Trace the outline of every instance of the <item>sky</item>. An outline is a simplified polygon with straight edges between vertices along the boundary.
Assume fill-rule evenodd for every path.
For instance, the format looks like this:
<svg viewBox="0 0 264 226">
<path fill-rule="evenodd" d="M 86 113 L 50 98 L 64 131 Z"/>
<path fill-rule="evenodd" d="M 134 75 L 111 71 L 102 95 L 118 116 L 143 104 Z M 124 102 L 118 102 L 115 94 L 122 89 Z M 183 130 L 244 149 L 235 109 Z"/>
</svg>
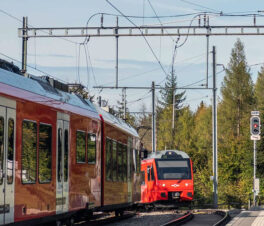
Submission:
<svg viewBox="0 0 264 226">
<path fill-rule="evenodd" d="M 46 72 L 54 77 L 66 82 L 80 82 L 88 88 L 90 93 L 96 98 L 100 95 L 111 105 L 115 105 L 117 101 L 121 101 L 121 89 L 108 89 L 100 90 L 92 87 L 99 85 L 115 86 L 115 37 L 101 38 L 91 38 L 86 46 L 77 44 L 83 42 L 85 38 L 69 38 L 65 39 L 53 38 L 31 38 L 28 42 L 28 65 Z M 21 21 L 23 16 L 27 16 L 29 24 L 34 27 L 62 27 L 85 26 L 89 20 L 88 26 L 100 26 L 100 15 L 93 15 L 98 13 L 119 14 L 106 0 L 47 0 L 43 1 L 37 0 L 1 0 L 0 13 L 0 58 L 11 61 L 21 67 L 22 40 L 18 36 L 18 28 L 22 26 Z M 178 15 L 205 12 L 240 13 L 238 14 L 255 13 L 260 10 L 264 10 L 263 1 L 259 0 L 252 1 L 246 0 L 216 0 L 111 0 L 109 1 L 125 15 L 131 15 L 145 18 L 130 18 L 135 25 L 157 25 L 161 22 L 165 25 L 189 25 L 193 16 L 180 16 Z M 121 37 L 119 41 L 119 86 L 150 86 L 153 81 L 163 87 L 166 76 L 158 62 L 157 57 L 167 74 L 171 69 L 172 58 L 175 42 L 178 37 L 146 37 L 155 55 L 151 51 L 143 37 Z M 203 87 L 206 71 L 206 37 L 193 36 L 188 38 L 183 47 L 177 48 L 174 67 L 177 77 L 178 86 Z M 209 46 L 211 52 L 213 44 L 216 48 L 217 63 L 228 67 L 231 51 L 237 38 L 241 39 L 244 44 L 248 65 L 254 65 L 250 69 L 254 83 L 264 58 L 263 36 L 222 36 L 218 37 L 210 37 Z M 151 93 L 147 90 L 127 90 L 128 109 L 133 112 L 141 110 L 143 104 L 147 107 L 147 111 L 151 111 Z M 194 112 L 201 101 L 211 105 L 212 95 L 212 90 L 186 90 L 185 106 L 189 106 Z M 222 17 L 213 14 L 210 18 L 210 25 L 253 25 L 253 17 Z M 220 90 L 222 81 L 225 75 L 222 71 L 223 67 L 219 65 L 217 77 L 218 95 L 221 100 L 221 94 Z M 116 16 L 104 16 L 104 26 L 115 26 Z M 134 26 L 125 18 L 119 17 L 119 26 Z M 212 76 L 212 54 L 209 54 L 209 76 Z M 264 12 L 262 17 L 257 17 L 257 25 L 264 25 Z M 146 18 L 155 16 L 155 12 L 159 16 L 178 16 L 166 18 Z M 29 68 L 28 72 L 37 75 L 44 74 Z M 185 37 L 180 37 L 179 44 L 184 42 Z M 209 78 L 210 88 L 213 80 Z M 196 19 L 192 25 L 197 25 Z M 160 97 L 158 90 L 156 97 Z"/>
</svg>

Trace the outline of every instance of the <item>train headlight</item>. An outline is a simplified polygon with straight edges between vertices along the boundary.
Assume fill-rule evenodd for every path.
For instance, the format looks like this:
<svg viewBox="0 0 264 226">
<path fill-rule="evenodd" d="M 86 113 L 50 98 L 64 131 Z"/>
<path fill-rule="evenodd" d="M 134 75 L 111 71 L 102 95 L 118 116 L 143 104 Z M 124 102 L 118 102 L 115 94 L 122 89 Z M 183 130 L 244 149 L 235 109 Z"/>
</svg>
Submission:
<svg viewBox="0 0 264 226">
<path fill-rule="evenodd" d="M 162 187 L 165 187 L 166 185 L 167 184 L 162 184 Z"/>
</svg>

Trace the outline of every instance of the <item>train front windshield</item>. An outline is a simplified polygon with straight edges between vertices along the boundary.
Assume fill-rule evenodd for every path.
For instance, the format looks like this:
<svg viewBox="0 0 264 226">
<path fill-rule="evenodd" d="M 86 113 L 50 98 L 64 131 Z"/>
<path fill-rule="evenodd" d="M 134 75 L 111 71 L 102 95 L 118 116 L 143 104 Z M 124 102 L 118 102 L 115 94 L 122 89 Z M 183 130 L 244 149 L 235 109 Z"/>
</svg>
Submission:
<svg viewBox="0 0 264 226">
<path fill-rule="evenodd" d="M 190 161 L 189 159 L 181 160 L 161 159 L 159 159 L 155 161 L 157 162 L 156 163 L 158 175 L 158 179 L 160 180 L 164 180 L 183 179 L 191 179 L 191 172 L 190 165 Z"/>
</svg>

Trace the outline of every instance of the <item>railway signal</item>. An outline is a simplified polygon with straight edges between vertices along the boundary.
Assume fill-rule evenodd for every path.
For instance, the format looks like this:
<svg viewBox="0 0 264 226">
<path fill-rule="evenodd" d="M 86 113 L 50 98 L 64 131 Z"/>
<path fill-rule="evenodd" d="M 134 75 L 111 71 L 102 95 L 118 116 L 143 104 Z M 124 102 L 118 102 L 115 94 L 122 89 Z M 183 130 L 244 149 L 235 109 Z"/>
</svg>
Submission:
<svg viewBox="0 0 264 226">
<path fill-rule="evenodd" d="M 260 125 L 261 127 L 260 122 L 259 111 L 252 111 L 251 114 L 252 115 L 250 119 L 250 125 L 251 141 L 252 139 L 254 143 L 253 150 L 254 150 L 253 157 L 253 162 L 254 160 L 253 167 L 253 204 L 255 207 L 256 203 L 256 195 L 258 194 L 259 190 L 259 184 L 258 186 L 259 181 L 256 177 L 256 156 L 257 152 L 256 147 L 256 141 L 259 140 L 260 140 L 260 132 L 261 134 Z"/>
<path fill-rule="evenodd" d="M 260 120 L 259 116 L 252 116 L 250 120 L 250 126 L 251 140 L 259 140 L 260 138 Z"/>
</svg>

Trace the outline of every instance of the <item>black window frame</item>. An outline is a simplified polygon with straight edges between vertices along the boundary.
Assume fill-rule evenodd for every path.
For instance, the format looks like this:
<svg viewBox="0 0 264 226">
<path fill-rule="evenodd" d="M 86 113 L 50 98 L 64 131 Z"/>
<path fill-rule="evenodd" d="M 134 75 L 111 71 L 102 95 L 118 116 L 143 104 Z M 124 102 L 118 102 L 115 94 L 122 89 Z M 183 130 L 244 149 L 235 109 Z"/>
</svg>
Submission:
<svg viewBox="0 0 264 226">
<path fill-rule="evenodd" d="M 192 179 L 192 175 L 191 166 L 190 159 L 188 158 L 185 158 L 181 159 L 155 159 L 155 162 L 157 170 L 157 179 L 160 180 L 190 180 Z M 180 178 L 172 179 L 174 178 L 165 179 L 160 177 L 159 172 L 159 168 L 158 161 L 185 161 L 187 162 L 188 167 L 187 167 L 189 171 L 189 178 Z"/>
<path fill-rule="evenodd" d="M 113 182 L 117 182 L 118 180 L 118 156 L 117 158 L 118 152 L 118 142 L 116 140 L 112 140 L 111 153 L 112 157 L 111 162 L 112 160 L 112 180 Z M 114 148 L 115 145 L 115 150 Z M 115 159 L 114 157 L 115 155 Z"/>
<path fill-rule="evenodd" d="M 63 144 L 62 142 L 63 138 L 62 140 L 63 135 L 62 133 L 63 129 L 59 127 L 58 129 L 57 127 L 57 146 L 56 148 L 58 149 L 58 153 L 56 152 L 58 156 L 57 161 L 56 169 L 57 171 L 57 180 L 58 182 L 62 182 L 62 164 L 61 166 L 62 160 L 62 150 Z"/>
<path fill-rule="evenodd" d="M 2 116 L 0 116 L 0 122 L 2 121 L 3 123 L 2 124 L 3 128 L 2 126 L 3 130 L 2 137 L 2 145 L 1 144 L 0 149 L 1 147 L 2 146 L 2 151 L 0 150 L 1 152 L 0 153 L 2 153 L 2 155 L 0 155 L 1 158 L 2 156 L 2 163 L 1 161 L 2 166 L 1 164 L 2 169 L 0 167 L 0 170 L 2 170 L 2 172 L 0 175 L 0 185 L 2 185 L 4 181 L 3 175 L 4 171 L 4 153 L 5 147 L 4 149 L 5 133 L 5 118 Z"/>
<path fill-rule="evenodd" d="M 150 171 L 151 177 L 151 181 L 155 181 L 155 174 L 153 164 L 151 167 L 151 173 Z"/>
<path fill-rule="evenodd" d="M 53 139 L 52 140 L 53 136 L 53 128 L 51 124 L 44 123 L 40 122 L 38 125 L 38 145 L 37 143 L 38 147 L 37 149 L 38 151 L 37 157 L 38 165 L 38 180 L 39 184 L 50 184 L 52 181 L 52 155 L 53 151 L 52 147 Z M 50 127 L 51 131 L 50 140 L 51 138 L 50 143 L 50 165 L 51 169 L 50 174 L 50 180 L 41 182 L 40 177 L 40 128 L 41 126 L 45 126 Z"/>
<path fill-rule="evenodd" d="M 10 149 L 10 140 L 12 144 L 12 161 L 11 159 L 12 163 L 11 176 L 11 180 L 9 180 L 10 177 L 8 172 L 10 169 L 8 167 L 8 162 L 7 165 L 7 174 L 6 172 L 7 176 L 7 184 L 13 184 L 14 178 L 14 160 L 15 154 L 14 156 L 15 152 L 14 153 L 15 149 L 15 121 L 11 116 L 8 120 L 8 143 L 7 158 L 7 162 L 11 160 L 9 159 Z M 12 130 L 13 132 L 11 138 L 10 135 L 10 121 L 12 121 L 13 125 Z"/>
<path fill-rule="evenodd" d="M 36 184 L 37 182 L 37 176 L 38 178 L 37 169 L 38 152 L 38 125 L 37 121 L 30 120 L 24 119 L 22 122 L 22 143 L 21 160 L 21 180 L 22 184 L 26 185 L 29 184 Z M 24 145 L 23 134 L 24 136 L 23 129 L 23 124 L 25 123 L 34 123 L 36 127 L 36 147 L 35 164 L 35 180 L 31 182 L 24 182 L 23 179 L 23 157 L 24 149 Z"/>
<path fill-rule="evenodd" d="M 69 132 L 68 128 L 66 129 L 64 129 L 64 159 L 63 174 L 63 180 L 66 184 L 68 182 L 69 174 Z M 65 161 L 65 156 L 67 156 L 67 161 Z M 67 151 L 67 155 L 65 155 L 66 149 Z M 66 131 L 67 133 L 67 140 L 66 137 Z M 67 175 L 67 177 L 64 176 Z M 67 146 L 67 150 L 66 148 Z M 65 179 L 66 177 L 66 181 Z M 68 167 L 65 167 L 66 166 Z"/>
</svg>

